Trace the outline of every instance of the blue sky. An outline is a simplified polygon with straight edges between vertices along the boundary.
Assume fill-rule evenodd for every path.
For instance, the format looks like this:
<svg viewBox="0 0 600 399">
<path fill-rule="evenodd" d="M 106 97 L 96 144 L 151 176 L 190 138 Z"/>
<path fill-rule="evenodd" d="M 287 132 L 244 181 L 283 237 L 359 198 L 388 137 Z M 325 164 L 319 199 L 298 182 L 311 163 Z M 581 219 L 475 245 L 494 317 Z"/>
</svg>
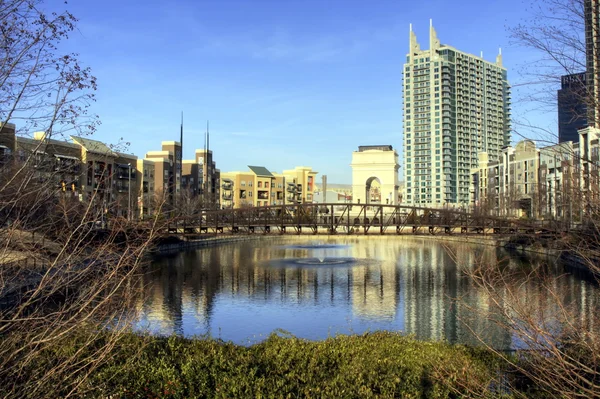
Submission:
<svg viewBox="0 0 600 399">
<path fill-rule="evenodd" d="M 525 15 L 523 1 L 425 0 L 419 2 L 399 0 L 271 0 L 73 1 L 66 6 L 57 0 L 47 0 L 48 7 L 66 7 L 80 19 L 77 32 L 72 35 L 67 45 L 68 50 L 79 52 L 82 62 L 91 67 L 100 82 L 94 110 L 103 122 L 94 138 L 114 144 L 122 137 L 131 143 L 129 151 L 141 157 L 148 151 L 159 149 L 161 140 L 178 140 L 180 112 L 185 112 L 184 158 L 192 158 L 194 150 L 203 147 L 206 121 L 210 120 L 211 146 L 220 171 L 246 170 L 246 165 L 262 165 L 273 171 L 307 165 L 327 176 L 330 183 L 351 183 L 351 152 L 362 144 L 392 144 L 402 157 L 402 106 L 401 73 L 408 47 L 409 26 L 411 22 L 423 49 L 428 47 L 428 26 L 431 17 L 441 42 L 477 55 L 483 50 L 486 60 L 493 60 L 501 46 L 511 83 L 520 83 L 516 69 L 532 56 L 527 51 L 510 45 L 506 27 L 517 24 Z M 554 114 L 533 116 L 551 124 Z M 514 114 L 524 112 L 515 96 Z"/>
</svg>

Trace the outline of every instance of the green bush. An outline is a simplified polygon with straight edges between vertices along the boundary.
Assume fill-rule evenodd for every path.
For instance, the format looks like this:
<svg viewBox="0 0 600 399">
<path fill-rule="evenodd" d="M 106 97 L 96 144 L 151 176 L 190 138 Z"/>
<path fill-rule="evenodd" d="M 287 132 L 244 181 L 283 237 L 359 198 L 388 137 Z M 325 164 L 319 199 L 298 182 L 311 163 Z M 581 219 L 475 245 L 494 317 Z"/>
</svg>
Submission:
<svg viewBox="0 0 600 399">
<path fill-rule="evenodd" d="M 425 342 L 390 332 L 378 332 L 357 336 L 339 336 L 316 342 L 273 334 L 265 341 L 250 347 L 246 347 L 211 339 L 158 338 L 131 334 L 124 338 L 110 361 L 93 375 L 87 386 L 93 396 L 139 398 L 407 398 L 455 398 L 477 393 L 487 395 L 500 364 L 493 356 L 482 350 L 436 342 Z"/>
</svg>

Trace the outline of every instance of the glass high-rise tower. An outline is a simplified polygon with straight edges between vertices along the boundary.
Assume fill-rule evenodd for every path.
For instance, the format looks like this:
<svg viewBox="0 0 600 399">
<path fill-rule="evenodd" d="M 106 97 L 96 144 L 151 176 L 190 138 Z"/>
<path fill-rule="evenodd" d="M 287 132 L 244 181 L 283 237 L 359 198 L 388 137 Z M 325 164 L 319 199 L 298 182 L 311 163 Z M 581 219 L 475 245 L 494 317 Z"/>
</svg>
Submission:
<svg viewBox="0 0 600 399">
<path fill-rule="evenodd" d="M 410 35 L 410 48 L 403 71 L 404 123 L 403 135 L 404 159 L 405 203 L 430 207 L 440 207 L 446 204 L 468 206 L 471 169 L 478 167 L 478 152 L 487 152 L 490 160 L 497 159 L 503 146 L 510 145 L 510 93 L 506 70 L 502 65 L 502 57 L 499 53 L 494 64 L 480 57 L 462 52 L 450 46 L 440 44 L 434 29 L 430 24 L 429 50 L 421 50 L 411 26 Z"/>
</svg>

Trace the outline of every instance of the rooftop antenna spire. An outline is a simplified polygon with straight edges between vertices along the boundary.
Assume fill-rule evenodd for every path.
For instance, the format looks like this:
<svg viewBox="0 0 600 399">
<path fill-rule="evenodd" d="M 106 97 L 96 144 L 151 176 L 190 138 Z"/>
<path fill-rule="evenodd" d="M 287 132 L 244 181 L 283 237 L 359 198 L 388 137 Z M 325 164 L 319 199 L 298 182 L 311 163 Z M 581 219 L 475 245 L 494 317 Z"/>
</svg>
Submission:
<svg viewBox="0 0 600 399">
<path fill-rule="evenodd" d="M 180 134 L 180 143 L 181 147 L 180 158 L 181 163 L 182 163 L 183 153 L 183 110 L 181 113 L 181 117 Z"/>
<path fill-rule="evenodd" d="M 181 187 L 181 182 L 183 182 L 183 110 L 181 113 L 180 138 L 180 142 L 179 163 L 179 167 L 180 185 Z M 177 186 L 177 179 L 175 183 Z M 177 170 L 176 173 L 177 175 Z"/>
</svg>

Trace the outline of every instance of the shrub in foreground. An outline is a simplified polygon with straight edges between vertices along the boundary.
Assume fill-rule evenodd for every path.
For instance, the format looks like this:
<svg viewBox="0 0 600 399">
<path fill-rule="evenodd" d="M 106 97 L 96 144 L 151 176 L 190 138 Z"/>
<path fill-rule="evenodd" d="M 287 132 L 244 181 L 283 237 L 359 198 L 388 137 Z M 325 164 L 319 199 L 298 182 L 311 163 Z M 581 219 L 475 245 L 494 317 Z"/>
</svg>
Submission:
<svg viewBox="0 0 600 399">
<path fill-rule="evenodd" d="M 419 341 L 396 333 L 378 332 L 357 336 L 339 336 L 316 342 L 278 336 L 274 334 L 262 343 L 247 347 L 210 339 L 158 338 L 131 334 L 124 338 L 110 361 L 93 375 L 87 386 L 92 396 L 142 398 L 330 398 L 358 397 L 371 398 L 452 398 L 462 396 L 488 395 L 488 390 L 497 374 L 498 364 L 490 355 L 482 350 L 450 345 L 444 343 Z"/>
</svg>

